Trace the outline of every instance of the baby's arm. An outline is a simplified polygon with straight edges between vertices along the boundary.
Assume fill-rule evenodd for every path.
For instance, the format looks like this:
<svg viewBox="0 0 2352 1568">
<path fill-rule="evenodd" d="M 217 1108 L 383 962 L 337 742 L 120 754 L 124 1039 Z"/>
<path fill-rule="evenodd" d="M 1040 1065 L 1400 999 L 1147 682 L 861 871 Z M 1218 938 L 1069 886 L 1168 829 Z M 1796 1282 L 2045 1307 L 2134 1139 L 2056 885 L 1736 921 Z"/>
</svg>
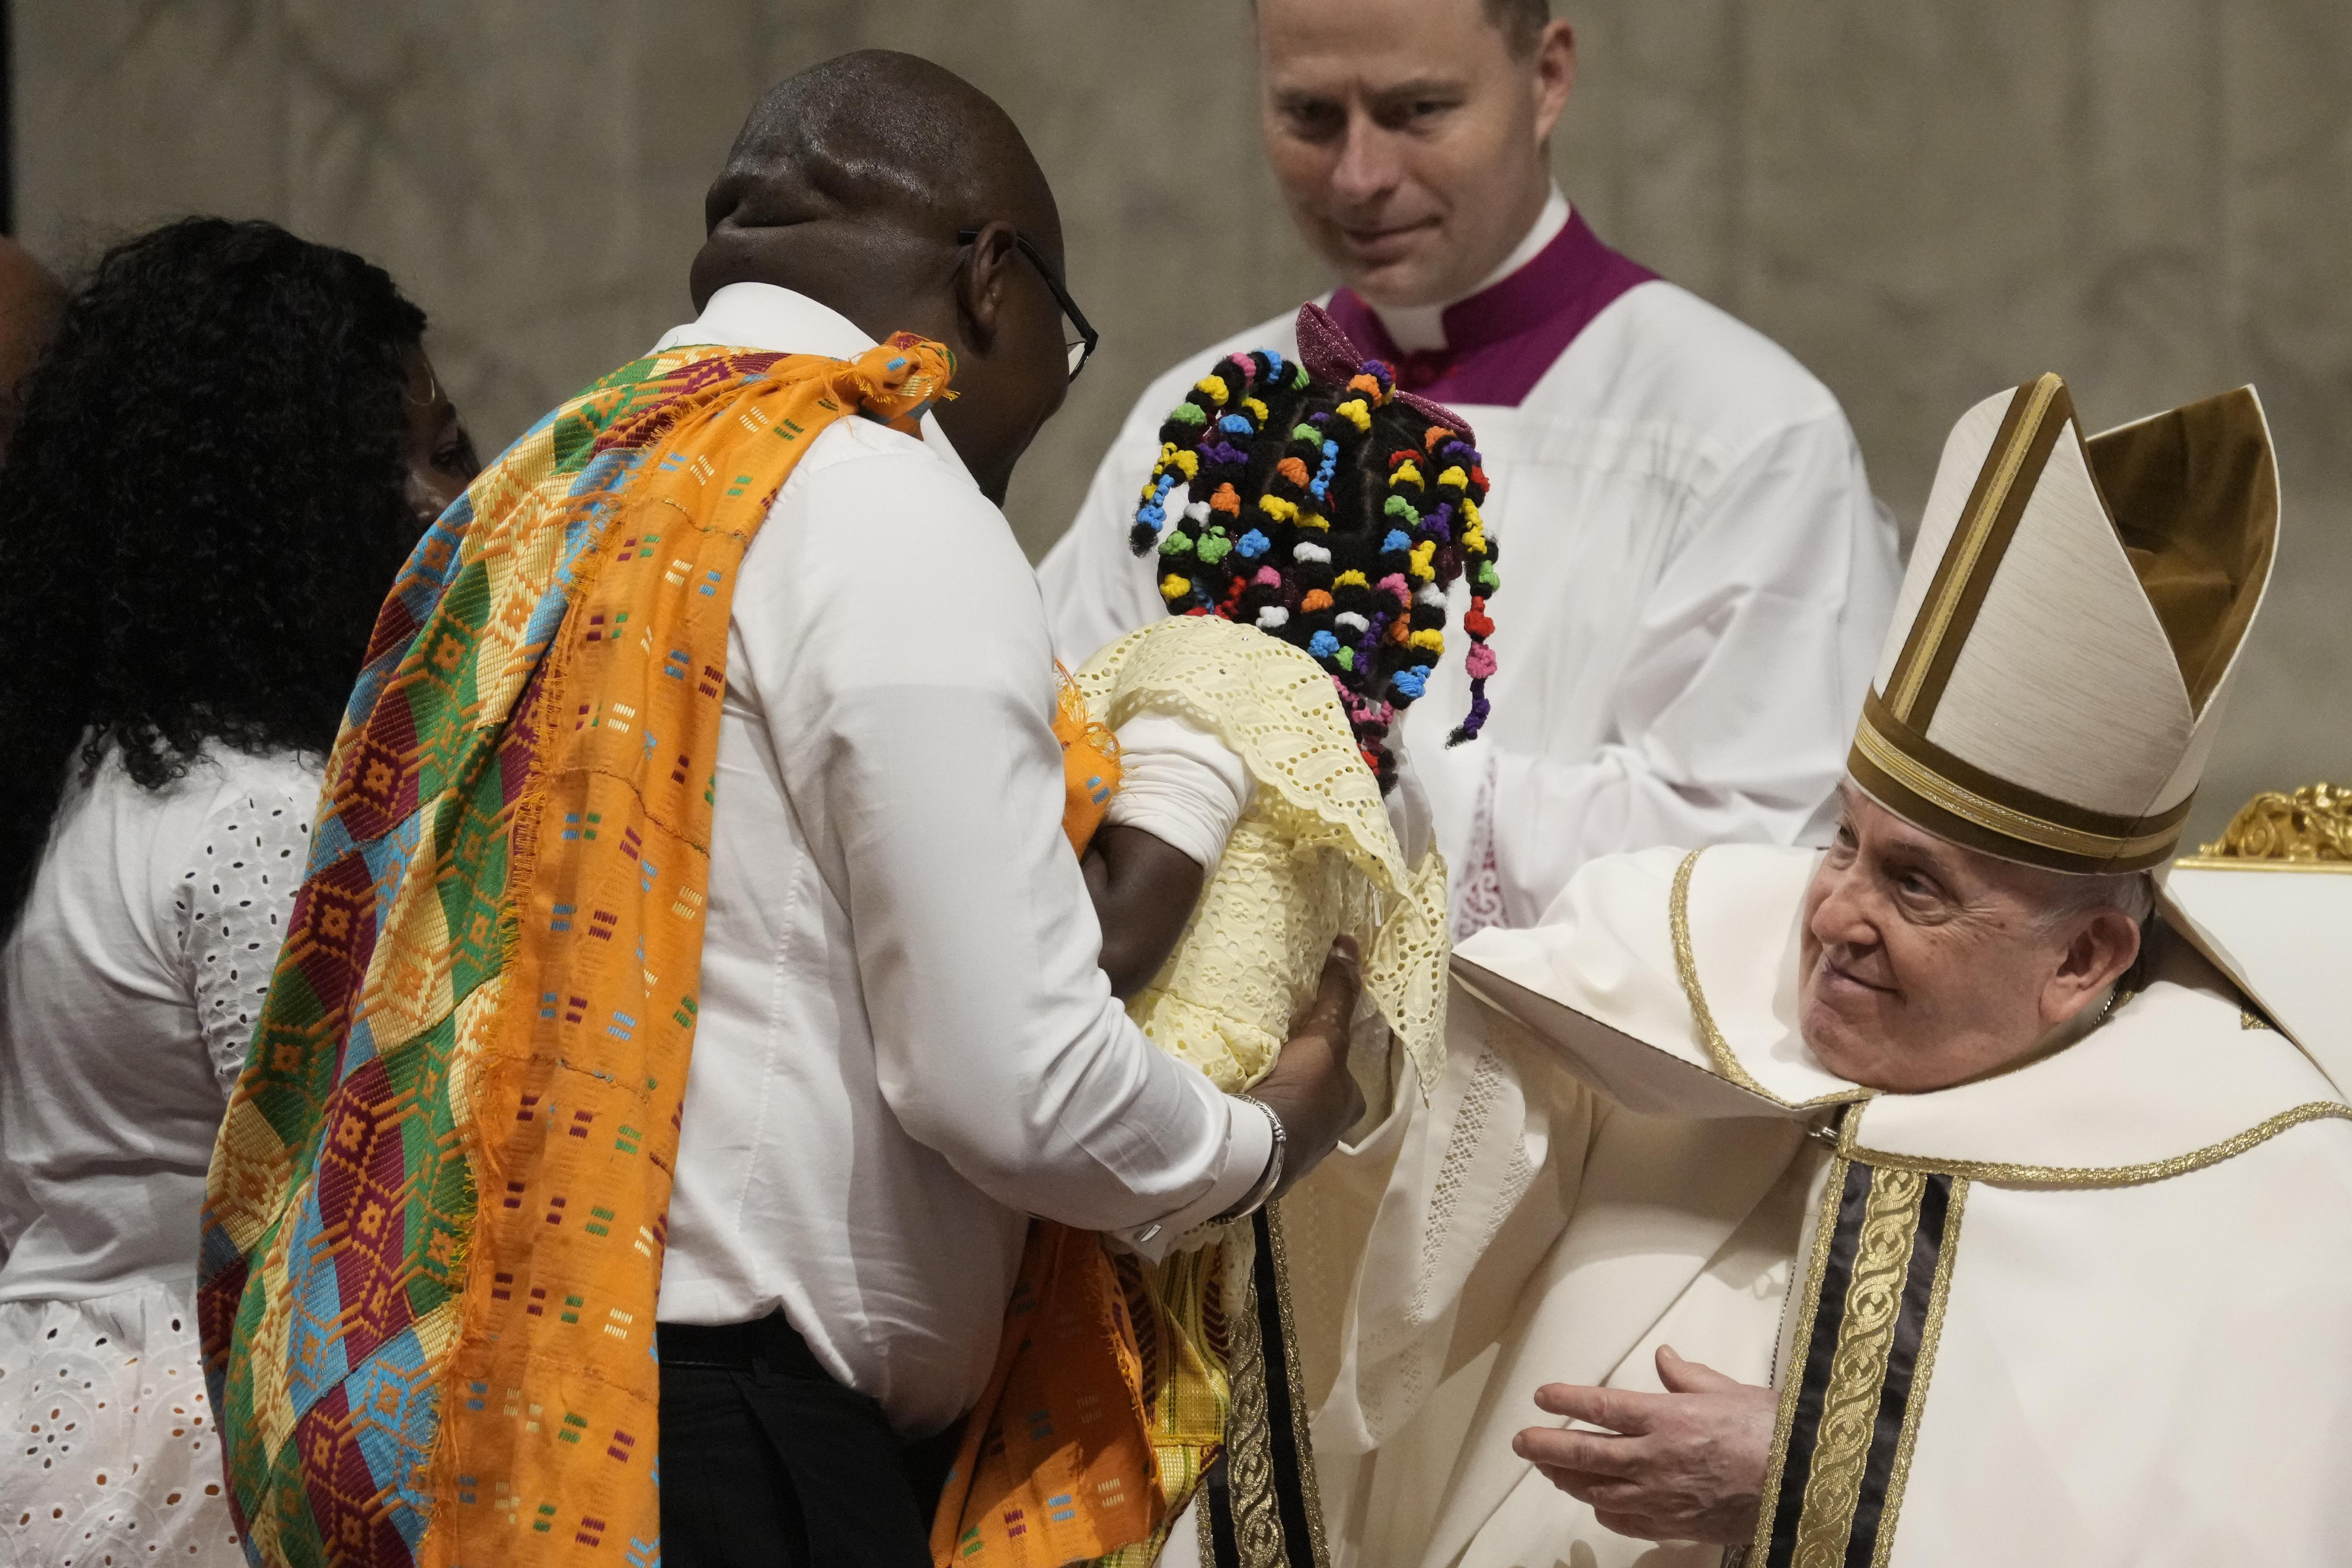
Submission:
<svg viewBox="0 0 2352 1568">
<path fill-rule="evenodd" d="M 1082 863 L 1103 934 L 1101 963 L 1118 998 L 1129 999 L 1160 971 L 1181 936 L 1231 831 L 1248 804 L 1253 784 L 1240 758 L 1215 737 L 1172 715 L 1147 710 L 1118 728 L 1123 781 Z"/>
<path fill-rule="evenodd" d="M 1164 965 L 1181 934 L 1206 879 L 1205 868 L 1189 855 L 1140 827 L 1106 824 L 1095 836 L 1081 864 L 1102 931 L 1100 965 L 1110 979 L 1115 997 L 1129 1000 Z"/>
</svg>

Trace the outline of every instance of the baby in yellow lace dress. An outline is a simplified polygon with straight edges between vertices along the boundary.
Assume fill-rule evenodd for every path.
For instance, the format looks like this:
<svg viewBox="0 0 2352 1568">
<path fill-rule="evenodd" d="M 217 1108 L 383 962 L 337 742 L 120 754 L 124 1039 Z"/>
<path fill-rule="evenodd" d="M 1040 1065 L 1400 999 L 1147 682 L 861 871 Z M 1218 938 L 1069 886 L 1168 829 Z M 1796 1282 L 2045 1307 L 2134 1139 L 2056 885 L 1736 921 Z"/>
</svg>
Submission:
<svg viewBox="0 0 2352 1568">
<path fill-rule="evenodd" d="M 1353 936 L 1363 956 L 1364 1000 L 1351 1059 L 1377 1121 L 1395 1095 L 1433 1082 L 1441 1062 L 1446 956 L 1444 864 L 1430 846 L 1428 809 L 1392 732 L 1398 710 L 1421 695 L 1458 612 L 1475 696 L 1461 738 L 1484 723 L 1495 552 L 1477 508 L 1486 490 L 1468 424 L 1449 411 L 1395 392 L 1386 366 L 1362 361 L 1313 307 L 1299 320 L 1304 366 L 1267 352 L 1229 358 L 1202 379 L 1163 426 L 1161 460 L 1139 507 L 1133 543 L 1157 551 L 1170 618 L 1098 652 L 1076 676 L 1093 718 L 1118 736 L 1123 781 L 1085 859 L 1105 933 L 1104 966 L 1147 1036 L 1239 1094 L 1268 1072 L 1337 936 Z M 1150 1540 L 1115 1555 L 1121 1563 L 1236 1561 L 1239 1542 L 1274 1530 L 1319 1561 L 1320 1521 L 1306 1421 L 1328 1376 L 1361 1223 L 1351 1216 L 1345 1161 L 1332 1161 L 1265 1213 L 1197 1232 L 1160 1265 L 1118 1261 L 1141 1352 L 1166 1520 Z"/>
</svg>

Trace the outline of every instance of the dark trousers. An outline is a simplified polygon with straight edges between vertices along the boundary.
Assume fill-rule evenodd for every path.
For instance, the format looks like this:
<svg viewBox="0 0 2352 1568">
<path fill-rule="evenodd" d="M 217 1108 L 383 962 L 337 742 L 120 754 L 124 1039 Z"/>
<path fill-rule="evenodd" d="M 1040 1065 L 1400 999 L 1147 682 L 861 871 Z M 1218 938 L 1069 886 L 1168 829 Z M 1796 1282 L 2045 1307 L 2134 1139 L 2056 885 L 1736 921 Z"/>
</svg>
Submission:
<svg viewBox="0 0 2352 1568">
<path fill-rule="evenodd" d="M 893 1436 L 876 1402 L 835 1382 L 780 1313 L 760 1322 L 711 1328 L 658 1325 L 661 1358 L 660 1474 L 663 1568 L 928 1568 L 930 1517 L 954 1458 L 959 1428 L 911 1446 Z"/>
</svg>

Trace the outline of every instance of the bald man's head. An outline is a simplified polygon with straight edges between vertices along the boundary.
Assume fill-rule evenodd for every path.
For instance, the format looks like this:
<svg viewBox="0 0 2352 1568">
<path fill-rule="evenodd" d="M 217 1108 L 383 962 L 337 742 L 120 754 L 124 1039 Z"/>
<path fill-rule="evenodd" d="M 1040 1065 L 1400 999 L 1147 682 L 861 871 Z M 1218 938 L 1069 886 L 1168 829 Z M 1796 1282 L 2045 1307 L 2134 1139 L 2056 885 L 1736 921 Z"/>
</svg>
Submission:
<svg viewBox="0 0 2352 1568">
<path fill-rule="evenodd" d="M 709 238 L 694 267 L 692 284 L 698 309 L 718 287 L 737 281 L 768 281 L 812 294 L 869 278 L 877 263 L 936 274 L 952 264 L 955 234 L 999 219 L 1010 222 L 1059 261 L 1060 221 L 1049 185 L 1016 127 L 998 104 L 953 73 L 912 55 L 868 49 L 825 61 L 776 85 L 753 107 L 704 204 Z"/>
<path fill-rule="evenodd" d="M 777 85 L 752 109 L 705 202 L 707 241 L 693 264 L 690 287 L 698 311 L 725 285 L 751 281 L 792 288 L 843 314 L 876 340 L 907 329 L 945 341 L 958 355 L 957 400 L 941 410 L 941 423 L 983 486 L 999 499 L 1021 450 L 1058 404 L 1067 382 L 1058 309 L 1039 278 L 1024 277 L 1013 235 L 1024 235 L 1060 270 L 1061 228 L 1050 186 L 1016 127 L 998 104 L 950 71 L 912 55 L 870 49 L 828 60 Z M 965 231 L 984 231 L 971 246 L 958 239 Z"/>
</svg>

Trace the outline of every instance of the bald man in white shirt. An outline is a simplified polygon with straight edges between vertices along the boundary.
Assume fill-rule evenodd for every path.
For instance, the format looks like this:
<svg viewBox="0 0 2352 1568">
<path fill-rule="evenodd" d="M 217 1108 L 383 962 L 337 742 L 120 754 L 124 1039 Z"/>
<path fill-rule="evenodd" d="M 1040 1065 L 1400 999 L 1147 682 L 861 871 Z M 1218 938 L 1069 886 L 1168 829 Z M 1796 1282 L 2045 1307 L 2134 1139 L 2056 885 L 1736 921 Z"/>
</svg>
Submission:
<svg viewBox="0 0 2352 1568">
<path fill-rule="evenodd" d="M 1574 80 L 1574 33 L 1540 0 L 1258 0 L 1256 33 L 1266 152 L 1301 230 L 1345 281 L 1328 305 L 1366 352 L 1393 364 L 1400 386 L 1461 410 L 1480 433 L 1505 593 L 1496 601 L 1492 717 L 1480 741 L 1448 752 L 1444 728 L 1469 706 L 1463 665 L 1444 665 L 1401 727 L 1433 800 L 1438 842 L 1453 870 L 1455 931 L 1531 924 L 1588 858 L 1661 842 L 1813 841 L 1825 836 L 1850 716 L 1860 700 L 1898 578 L 1896 535 L 1872 497 L 1849 426 L 1832 395 L 1787 353 L 1752 329 L 1603 246 L 1551 182 L 1548 141 Z M 1103 462 L 1077 519 L 1039 569 L 1058 654 L 1070 663 L 1160 615 L 1153 562 L 1129 553 L 1129 530 L 1167 412 L 1211 361 L 1236 350 L 1296 348 L 1290 310 L 1184 361 L 1148 388 Z M 1460 625 L 1467 591 L 1457 587 L 1449 616 Z"/>
<path fill-rule="evenodd" d="M 675 1568 L 929 1563 L 929 1512 L 952 1455 L 955 1425 L 984 1391 L 1031 1215 L 1120 1235 L 1150 1255 L 1203 1219 L 1249 1211 L 1328 1152 L 1360 1105 L 1342 1064 L 1353 986 L 1336 964 L 1310 1018 L 1249 1104 L 1151 1045 L 1123 1012 L 1098 965 L 1101 931 L 1066 839 L 1052 655 L 1029 569 L 994 502 L 1082 359 L 1064 337 L 1059 221 L 1049 189 L 1010 120 L 968 84 L 913 57 L 867 52 L 827 63 L 778 87 L 752 114 L 706 202 L 710 233 L 692 272 L 698 317 L 660 340 L 850 358 L 896 329 L 936 339 L 955 352 L 954 399 L 918 440 L 868 419 L 829 424 L 798 462 L 743 558 L 730 627 L 698 1025 L 687 1088 L 660 1292 L 662 1560 Z"/>
</svg>

